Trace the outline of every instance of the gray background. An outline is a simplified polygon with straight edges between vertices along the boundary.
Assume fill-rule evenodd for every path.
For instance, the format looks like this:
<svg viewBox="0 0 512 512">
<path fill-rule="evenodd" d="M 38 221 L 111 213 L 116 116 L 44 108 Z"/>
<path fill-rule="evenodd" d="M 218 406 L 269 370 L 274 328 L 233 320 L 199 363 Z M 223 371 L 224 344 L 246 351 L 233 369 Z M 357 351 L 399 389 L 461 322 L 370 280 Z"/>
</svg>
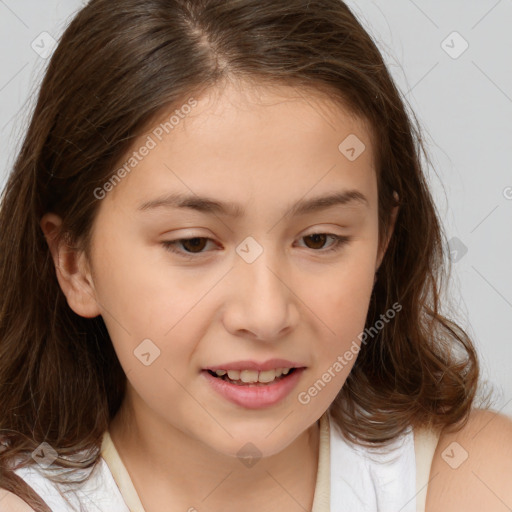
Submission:
<svg viewBox="0 0 512 512">
<path fill-rule="evenodd" d="M 428 168 L 428 176 L 450 243 L 453 265 L 450 287 L 451 307 L 445 311 L 455 317 L 474 339 L 481 358 L 484 380 L 495 389 L 493 409 L 512 416 L 512 271 L 512 173 L 510 165 L 512 153 L 512 30 L 512 0 L 453 0 L 442 2 L 431 0 L 407 0 L 385 1 L 353 0 L 347 2 L 376 41 L 397 83 L 420 121 L 433 166 Z M 45 52 L 51 52 L 50 39 L 41 33 L 46 32 L 58 40 L 69 20 L 84 2 L 76 0 L 0 0 L 0 189 L 4 184 L 20 142 L 46 63 Z"/>
</svg>

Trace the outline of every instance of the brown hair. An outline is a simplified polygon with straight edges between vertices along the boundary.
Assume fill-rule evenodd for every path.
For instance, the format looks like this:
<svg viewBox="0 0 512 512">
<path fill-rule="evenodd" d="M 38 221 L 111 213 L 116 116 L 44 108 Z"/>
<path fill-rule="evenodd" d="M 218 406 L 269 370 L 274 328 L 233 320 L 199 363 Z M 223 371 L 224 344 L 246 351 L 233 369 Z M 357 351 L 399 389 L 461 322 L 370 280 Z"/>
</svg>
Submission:
<svg viewBox="0 0 512 512">
<path fill-rule="evenodd" d="M 102 318 L 81 318 L 70 309 L 56 279 L 54 264 L 39 223 L 43 214 L 51 210 L 63 218 L 62 236 L 78 248 L 88 249 L 89 237 L 99 203 L 92 192 L 103 185 L 138 137 L 162 111 L 231 79 L 292 86 L 301 91 L 320 90 L 368 123 L 372 130 L 379 197 L 379 239 L 387 230 L 396 190 L 401 203 L 395 229 L 382 263 L 369 307 L 366 326 L 370 329 L 395 302 L 401 304 L 401 312 L 362 345 L 356 361 L 330 412 L 345 436 L 362 445 L 385 442 L 398 436 L 411 424 L 455 428 L 467 421 L 478 388 L 479 368 L 477 354 L 466 332 L 439 313 L 442 285 L 448 274 L 444 259 L 444 235 L 420 162 L 421 153 L 428 159 L 416 118 L 414 124 L 374 42 L 344 3 L 333 0 L 92 0 L 71 22 L 51 58 L 26 135 L 2 195 L 0 223 L 0 430 L 5 447 L 0 454 L 0 486 L 17 494 L 37 511 L 50 510 L 12 471 L 9 463 L 21 455 L 21 467 L 32 462 L 30 454 L 43 440 L 59 451 L 53 467 L 92 468 L 99 461 L 101 438 L 122 402 L 126 380 Z M 73 455 L 83 451 L 90 456 L 73 462 Z"/>
</svg>

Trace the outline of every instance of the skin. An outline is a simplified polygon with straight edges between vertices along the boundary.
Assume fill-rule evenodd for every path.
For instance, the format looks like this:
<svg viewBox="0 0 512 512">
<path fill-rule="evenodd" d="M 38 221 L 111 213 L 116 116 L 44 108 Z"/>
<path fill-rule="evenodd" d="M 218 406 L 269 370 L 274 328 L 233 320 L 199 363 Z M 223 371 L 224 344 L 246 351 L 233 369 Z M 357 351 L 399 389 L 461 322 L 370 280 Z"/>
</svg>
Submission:
<svg viewBox="0 0 512 512">
<path fill-rule="evenodd" d="M 128 380 L 125 400 L 109 431 L 147 512 L 165 509 L 224 511 L 242 509 L 303 511 L 312 507 L 318 461 L 318 421 L 341 389 L 357 357 L 352 359 L 307 405 L 299 402 L 296 396 L 316 382 L 352 344 L 363 330 L 375 277 L 392 232 L 378 246 L 378 195 L 371 137 L 365 124 L 322 96 L 305 95 L 290 87 L 237 86 L 232 84 L 199 97 L 197 106 L 101 201 L 93 229 L 91 258 L 54 241 L 62 219 L 50 212 L 40 220 L 55 262 L 58 280 L 72 310 L 86 318 L 102 315 Z M 278 404 L 254 411 L 231 403 L 214 392 L 201 374 L 203 367 L 247 359 L 262 361 L 277 357 L 299 362 L 306 368 L 294 390 Z M 239 203 L 246 213 L 238 219 L 177 208 L 158 208 L 138 212 L 139 204 L 170 192 L 184 192 Z M 357 190 L 366 197 L 368 203 L 352 202 L 299 216 L 284 215 L 294 202 L 345 190 Z M 352 162 L 337 147 L 349 134 L 355 134 L 367 148 Z M 161 353 L 148 367 L 134 356 L 134 350 L 149 337 Z M 254 262 L 248 264 L 235 250 L 250 235 L 264 250 Z M 248 441 L 256 446 L 262 458 L 248 469 L 236 455 Z M 207 237 L 194 256 L 190 243 L 174 244 L 184 257 L 165 248 L 161 242 L 196 237 Z M 307 238 L 315 232 L 351 237 L 347 243 L 328 253 L 335 240 Z M 132 145 L 138 149 L 146 140 L 151 129 Z"/>
<path fill-rule="evenodd" d="M 19 497 L 12 493 L 0 488 L 0 512 L 33 512 L 33 509 L 24 501 Z"/>
<path fill-rule="evenodd" d="M 472 409 L 467 423 L 457 432 L 446 429 L 441 433 L 432 461 L 425 507 L 426 512 L 458 512 L 462 510 L 466 512 L 504 512 L 512 510 L 512 424 L 512 419 L 508 416 L 492 410 Z"/>
</svg>

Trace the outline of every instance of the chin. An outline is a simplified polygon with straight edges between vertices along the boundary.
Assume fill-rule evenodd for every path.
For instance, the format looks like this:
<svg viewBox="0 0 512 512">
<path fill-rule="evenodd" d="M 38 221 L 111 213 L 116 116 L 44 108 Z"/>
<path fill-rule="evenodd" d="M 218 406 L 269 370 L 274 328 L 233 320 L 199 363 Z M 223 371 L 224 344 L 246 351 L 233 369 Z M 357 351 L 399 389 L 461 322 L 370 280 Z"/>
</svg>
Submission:
<svg viewBox="0 0 512 512">
<path fill-rule="evenodd" d="M 283 429 L 275 427 L 280 423 L 273 420 L 272 424 L 267 428 L 258 429 L 254 428 L 249 429 L 241 427 L 239 432 L 235 432 L 232 428 L 230 431 L 231 437 L 226 435 L 215 444 L 210 446 L 218 452 L 230 457 L 242 458 L 247 457 L 264 458 L 271 457 L 281 452 L 289 446 L 299 436 L 301 432 L 294 436 L 290 428 Z"/>
</svg>

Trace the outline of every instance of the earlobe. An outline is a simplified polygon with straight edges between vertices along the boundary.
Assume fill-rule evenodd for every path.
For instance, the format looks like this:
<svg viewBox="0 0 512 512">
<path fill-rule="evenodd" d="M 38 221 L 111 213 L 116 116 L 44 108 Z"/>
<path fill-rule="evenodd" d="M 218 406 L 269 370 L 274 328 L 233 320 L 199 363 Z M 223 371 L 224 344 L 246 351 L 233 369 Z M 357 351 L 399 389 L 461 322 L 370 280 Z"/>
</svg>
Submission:
<svg viewBox="0 0 512 512">
<path fill-rule="evenodd" d="M 56 270 L 56 274 L 60 287 L 67 299 L 68 304 L 75 313 L 85 318 L 94 318 L 102 313 L 96 300 L 96 293 L 86 256 L 82 251 L 72 247 L 66 234 L 58 239 L 62 224 L 62 219 L 54 213 L 47 213 L 41 219 L 40 226 L 46 238 Z"/>
</svg>

